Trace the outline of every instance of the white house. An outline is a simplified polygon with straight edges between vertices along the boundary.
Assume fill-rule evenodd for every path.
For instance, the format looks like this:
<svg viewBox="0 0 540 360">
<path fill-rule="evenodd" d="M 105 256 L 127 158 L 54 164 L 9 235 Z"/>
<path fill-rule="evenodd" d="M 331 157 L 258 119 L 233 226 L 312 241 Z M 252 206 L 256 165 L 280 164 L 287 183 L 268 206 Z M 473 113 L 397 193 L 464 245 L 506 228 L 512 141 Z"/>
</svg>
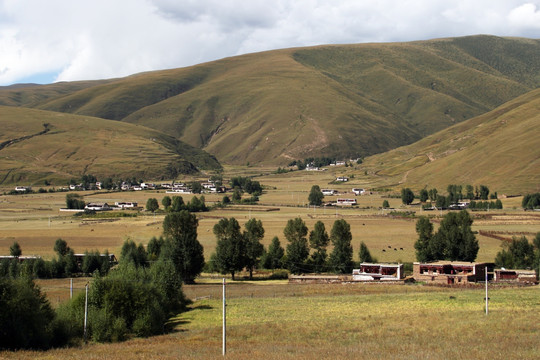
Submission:
<svg viewBox="0 0 540 360">
<path fill-rule="evenodd" d="M 365 189 L 361 188 L 353 188 L 352 191 L 355 195 L 364 195 L 365 193 Z"/>
<path fill-rule="evenodd" d="M 87 205 L 86 203 L 85 209 L 89 210 L 100 211 L 104 211 L 111 210 L 111 207 L 106 203 L 88 203 Z"/>
<path fill-rule="evenodd" d="M 15 191 L 19 192 L 23 192 L 30 191 L 32 188 L 29 186 L 16 186 L 15 189 Z"/>
<path fill-rule="evenodd" d="M 324 194 L 322 195 L 329 196 L 336 195 L 338 193 L 337 190 L 331 189 L 323 189 L 320 191 Z"/>
<path fill-rule="evenodd" d="M 116 206 L 123 209 L 124 208 L 134 208 L 138 206 L 138 203 L 136 202 L 115 202 L 115 206 Z"/>
<path fill-rule="evenodd" d="M 345 182 L 349 181 L 349 178 L 347 177 L 341 176 L 339 177 L 338 178 L 337 176 L 336 181 L 341 182 Z"/>
<path fill-rule="evenodd" d="M 336 205 L 341 206 L 349 206 L 356 205 L 357 203 L 356 199 L 352 199 L 338 198 L 336 202 Z"/>
</svg>

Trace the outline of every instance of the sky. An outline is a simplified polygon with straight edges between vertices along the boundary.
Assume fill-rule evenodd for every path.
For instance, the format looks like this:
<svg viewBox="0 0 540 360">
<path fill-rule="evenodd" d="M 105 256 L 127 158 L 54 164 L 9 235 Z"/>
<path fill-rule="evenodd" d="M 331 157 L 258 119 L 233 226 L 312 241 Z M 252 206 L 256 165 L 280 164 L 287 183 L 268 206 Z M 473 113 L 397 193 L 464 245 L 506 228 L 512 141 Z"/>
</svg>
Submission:
<svg viewBox="0 0 540 360">
<path fill-rule="evenodd" d="M 0 86 L 18 83 L 50 83 L 60 81 L 90 80 L 121 77 L 145 71 L 184 67 L 236 55 L 275 49 L 326 44 L 345 44 L 375 42 L 395 42 L 483 34 L 526 37 L 540 40 L 540 0 L 266 0 L 14 0 L 0 0 Z"/>
</svg>

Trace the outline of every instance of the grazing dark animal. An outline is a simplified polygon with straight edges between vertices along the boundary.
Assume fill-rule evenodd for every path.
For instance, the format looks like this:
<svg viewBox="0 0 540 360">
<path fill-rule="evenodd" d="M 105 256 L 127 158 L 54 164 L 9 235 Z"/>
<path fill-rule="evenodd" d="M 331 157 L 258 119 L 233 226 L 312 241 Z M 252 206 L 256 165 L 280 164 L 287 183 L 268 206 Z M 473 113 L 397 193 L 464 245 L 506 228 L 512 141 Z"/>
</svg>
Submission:
<svg viewBox="0 0 540 360">
<path fill-rule="evenodd" d="M 397 248 L 394 248 L 394 251 L 397 251 Z"/>
<path fill-rule="evenodd" d="M 404 250 L 401 246 L 400 250 Z"/>
<path fill-rule="evenodd" d="M 386 250 L 384 249 L 381 251 L 386 252 Z"/>
<path fill-rule="evenodd" d="M 390 244 L 388 247 L 389 248 L 391 248 Z"/>
</svg>

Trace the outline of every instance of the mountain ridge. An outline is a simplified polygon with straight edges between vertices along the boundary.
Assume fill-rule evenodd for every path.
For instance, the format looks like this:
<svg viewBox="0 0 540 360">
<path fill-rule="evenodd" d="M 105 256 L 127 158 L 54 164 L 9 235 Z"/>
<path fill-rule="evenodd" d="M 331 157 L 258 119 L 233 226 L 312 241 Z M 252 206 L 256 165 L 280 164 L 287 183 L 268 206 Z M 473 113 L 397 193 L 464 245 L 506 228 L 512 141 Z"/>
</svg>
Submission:
<svg viewBox="0 0 540 360">
<path fill-rule="evenodd" d="M 48 110 L 94 116 L 142 125 L 168 134 L 214 155 L 223 163 L 284 165 L 291 160 L 313 156 L 348 157 L 368 156 L 408 144 L 455 124 L 487 112 L 506 102 L 540 86 L 540 40 L 498 37 L 483 35 L 401 43 L 332 45 L 276 50 L 231 57 L 185 68 L 149 72 L 94 83 L 58 84 L 42 87 L 31 94 L 30 89 L 0 90 L 0 104 L 17 105 L 15 94 L 24 99 L 18 104 Z"/>
</svg>

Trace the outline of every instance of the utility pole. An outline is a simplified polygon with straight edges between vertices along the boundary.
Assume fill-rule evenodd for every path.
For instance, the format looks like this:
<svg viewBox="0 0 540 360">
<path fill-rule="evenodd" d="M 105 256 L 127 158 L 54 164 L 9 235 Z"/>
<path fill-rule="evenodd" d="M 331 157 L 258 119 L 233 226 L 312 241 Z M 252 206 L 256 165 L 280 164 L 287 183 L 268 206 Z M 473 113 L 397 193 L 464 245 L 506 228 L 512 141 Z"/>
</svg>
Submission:
<svg viewBox="0 0 540 360">
<path fill-rule="evenodd" d="M 74 298 L 73 297 L 73 278 L 70 278 L 70 299 Z"/>
<path fill-rule="evenodd" d="M 87 326 L 88 308 L 88 282 L 85 287 L 86 296 L 85 297 L 85 309 L 84 320 L 84 324 L 83 337 L 86 344 L 87 342 Z"/>
<path fill-rule="evenodd" d="M 225 356 L 226 354 L 226 282 L 224 277 L 223 280 L 223 310 L 222 308 L 223 314 L 223 329 L 222 340 L 222 355 Z"/>
<path fill-rule="evenodd" d="M 488 314 L 488 302 L 489 298 L 488 297 L 488 269 L 486 265 L 485 270 L 485 300 L 486 304 L 485 305 L 485 310 L 487 316 Z"/>
</svg>

